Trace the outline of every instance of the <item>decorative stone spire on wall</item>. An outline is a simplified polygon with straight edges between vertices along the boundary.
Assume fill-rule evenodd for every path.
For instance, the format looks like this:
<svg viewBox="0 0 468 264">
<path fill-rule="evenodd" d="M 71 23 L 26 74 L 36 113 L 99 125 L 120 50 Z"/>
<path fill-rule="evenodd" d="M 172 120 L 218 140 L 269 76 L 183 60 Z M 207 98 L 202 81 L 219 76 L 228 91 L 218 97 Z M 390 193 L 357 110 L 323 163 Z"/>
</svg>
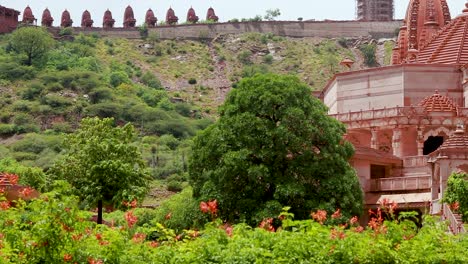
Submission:
<svg viewBox="0 0 468 264">
<path fill-rule="evenodd" d="M 23 14 L 23 18 L 22 22 L 26 24 L 34 24 L 35 20 L 35 18 L 30 7 L 28 5 L 24 10 Z"/>
<path fill-rule="evenodd" d="M 430 42 L 433 37 L 439 30 L 450 22 L 451 18 L 448 6 L 446 0 L 410 0 L 406 15 L 399 33 L 398 40 L 394 49 L 393 48 L 392 64 L 399 64 L 411 62 L 416 60 L 419 52 L 426 44 Z"/>
<path fill-rule="evenodd" d="M 52 27 L 52 24 L 54 20 L 52 17 L 50 12 L 48 8 L 46 8 L 43 12 L 42 16 L 41 25 L 45 27 Z"/>
<path fill-rule="evenodd" d="M 166 23 L 170 25 L 172 25 L 177 24 L 178 20 L 178 18 L 175 14 L 174 10 L 170 7 L 167 12 L 166 17 Z"/>
<path fill-rule="evenodd" d="M 145 21 L 146 25 L 151 28 L 155 26 L 157 22 L 157 18 L 156 18 L 152 9 L 148 9 L 147 13 L 146 11 Z"/>
<path fill-rule="evenodd" d="M 82 15 L 82 19 L 81 26 L 84 28 L 91 28 L 93 26 L 93 22 L 95 22 L 91 19 L 91 15 L 89 11 L 87 10 L 85 10 Z"/>
<path fill-rule="evenodd" d="M 69 11 L 65 9 L 62 14 L 61 21 L 61 27 L 71 27 L 73 23 L 73 19 L 72 21 Z"/>
<path fill-rule="evenodd" d="M 133 10 L 131 6 L 127 6 L 127 7 L 125 10 L 124 16 L 124 20 L 123 24 L 124 28 L 131 28 L 135 27 L 136 21 L 135 17 L 134 19 L 134 14 Z"/>
<path fill-rule="evenodd" d="M 195 10 L 191 7 L 188 11 L 187 16 L 187 22 L 189 23 L 193 23 L 193 24 L 198 22 L 199 18 L 200 17 L 196 16 Z"/>
<path fill-rule="evenodd" d="M 214 9 L 211 7 L 210 7 L 207 12 L 206 20 L 211 21 L 209 20 L 216 22 L 218 22 L 219 19 L 218 16 L 216 16 Z"/>
<path fill-rule="evenodd" d="M 103 28 L 105 29 L 109 29 L 114 27 L 115 20 L 113 19 L 111 11 L 108 9 L 107 9 L 104 14 L 103 19 Z"/>
</svg>

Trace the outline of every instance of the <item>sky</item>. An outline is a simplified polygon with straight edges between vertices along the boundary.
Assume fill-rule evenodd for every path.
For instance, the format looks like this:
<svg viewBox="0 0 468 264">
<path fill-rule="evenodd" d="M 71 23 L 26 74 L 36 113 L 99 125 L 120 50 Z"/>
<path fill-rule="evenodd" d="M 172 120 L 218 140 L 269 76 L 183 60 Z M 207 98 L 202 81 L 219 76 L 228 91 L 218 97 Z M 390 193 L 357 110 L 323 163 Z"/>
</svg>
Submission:
<svg viewBox="0 0 468 264">
<path fill-rule="evenodd" d="M 225 21 L 235 18 L 251 18 L 257 15 L 264 15 L 267 9 L 280 9 L 282 15 L 276 20 L 297 20 L 300 16 L 305 20 L 311 19 L 320 20 L 328 19 L 337 20 L 353 20 L 355 16 L 355 0 L 231 0 L 126 0 L 30 0 L 0 0 L 0 5 L 13 8 L 22 12 L 28 4 L 31 8 L 40 25 L 43 10 L 47 7 L 51 12 L 54 19 L 54 25 L 58 25 L 63 10 L 67 9 L 71 14 L 75 26 L 80 26 L 82 13 L 86 9 L 90 11 L 95 26 L 101 26 L 103 14 L 107 9 L 111 10 L 116 21 L 115 27 L 122 27 L 123 14 L 127 4 L 132 6 L 138 26 L 143 23 L 146 11 L 151 7 L 159 21 L 164 21 L 167 8 L 172 7 L 179 18 L 179 22 L 184 22 L 189 8 L 193 7 L 200 19 L 205 19 L 207 10 L 210 6 L 214 8 L 221 21 Z M 466 0 L 447 0 L 452 16 L 460 14 L 464 7 Z M 399 19 L 404 17 L 409 0 L 395 0 L 395 18 Z"/>
</svg>

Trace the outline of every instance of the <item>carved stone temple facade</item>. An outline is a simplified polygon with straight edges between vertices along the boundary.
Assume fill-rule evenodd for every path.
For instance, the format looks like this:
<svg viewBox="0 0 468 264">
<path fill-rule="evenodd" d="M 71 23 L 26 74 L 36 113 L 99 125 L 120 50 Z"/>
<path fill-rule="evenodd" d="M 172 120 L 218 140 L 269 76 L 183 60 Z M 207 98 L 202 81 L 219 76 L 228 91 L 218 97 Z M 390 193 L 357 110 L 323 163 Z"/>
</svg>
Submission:
<svg viewBox="0 0 468 264">
<path fill-rule="evenodd" d="M 468 4 L 461 14 L 452 20 L 445 0 L 411 0 L 404 24 L 401 28 L 398 41 L 393 51 L 393 65 L 390 66 L 337 74 L 327 85 L 320 96 L 329 109 L 329 114 L 344 123 L 347 128 L 346 138 L 355 145 L 356 153 L 351 162 L 358 174 L 365 196 L 366 209 L 375 208 L 384 198 L 397 202 L 401 208 L 441 214 L 452 221 L 452 231 L 456 232 L 463 228 L 455 219 L 449 208 L 439 203 L 444 193 L 448 176 L 455 170 L 468 171 L 468 136 L 465 130 L 468 118 Z"/>
</svg>

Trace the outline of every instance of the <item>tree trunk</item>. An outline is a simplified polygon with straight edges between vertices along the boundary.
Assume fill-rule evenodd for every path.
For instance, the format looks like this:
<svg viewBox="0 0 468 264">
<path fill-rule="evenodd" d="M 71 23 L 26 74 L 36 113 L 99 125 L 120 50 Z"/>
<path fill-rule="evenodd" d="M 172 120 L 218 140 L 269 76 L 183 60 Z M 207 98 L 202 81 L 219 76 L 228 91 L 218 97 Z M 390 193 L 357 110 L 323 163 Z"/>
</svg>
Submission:
<svg viewBox="0 0 468 264">
<path fill-rule="evenodd" d="M 100 200 L 98 202 L 98 211 L 97 224 L 102 224 L 102 219 L 103 221 L 102 216 L 103 206 L 103 202 L 104 201 Z"/>
</svg>

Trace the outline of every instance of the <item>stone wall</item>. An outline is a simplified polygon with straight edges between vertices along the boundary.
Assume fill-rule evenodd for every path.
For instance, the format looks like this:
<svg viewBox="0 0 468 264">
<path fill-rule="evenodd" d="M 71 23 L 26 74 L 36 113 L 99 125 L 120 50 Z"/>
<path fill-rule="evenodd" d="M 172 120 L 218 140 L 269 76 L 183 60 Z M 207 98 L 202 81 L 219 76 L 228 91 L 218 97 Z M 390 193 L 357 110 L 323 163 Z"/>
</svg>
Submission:
<svg viewBox="0 0 468 264">
<path fill-rule="evenodd" d="M 340 37 L 354 37 L 371 36 L 375 38 L 390 37 L 394 37 L 396 29 L 400 27 L 402 21 L 371 22 L 357 21 L 306 21 L 302 22 L 298 21 L 264 21 L 260 22 L 250 22 L 203 24 L 193 24 L 170 26 L 159 26 L 149 29 L 149 32 L 154 32 L 158 33 L 161 39 L 174 39 L 178 38 L 191 39 L 212 39 L 219 35 L 228 34 L 239 34 L 249 32 L 268 33 L 272 33 L 279 36 L 303 38 L 301 37 L 325 37 L 329 38 Z M 136 29 L 130 29 L 116 28 L 108 30 L 101 28 L 90 28 L 84 29 L 79 27 L 73 29 L 75 33 L 97 33 L 104 37 L 114 37 L 134 39 L 140 38 L 140 32 Z"/>
</svg>

